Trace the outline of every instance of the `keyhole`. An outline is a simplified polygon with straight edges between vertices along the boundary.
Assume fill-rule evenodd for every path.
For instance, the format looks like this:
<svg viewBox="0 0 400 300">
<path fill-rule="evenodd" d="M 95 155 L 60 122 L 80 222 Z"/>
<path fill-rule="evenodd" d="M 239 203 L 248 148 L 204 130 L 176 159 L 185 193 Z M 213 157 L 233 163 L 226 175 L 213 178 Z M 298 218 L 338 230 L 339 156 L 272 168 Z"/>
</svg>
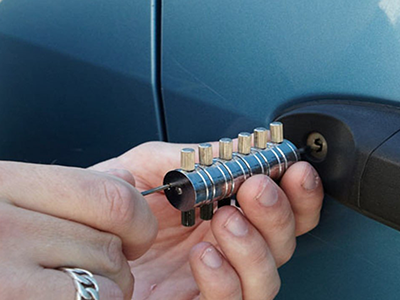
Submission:
<svg viewBox="0 0 400 300">
<path fill-rule="evenodd" d="M 307 145 L 310 147 L 311 151 L 310 153 L 311 157 L 320 161 L 324 160 L 327 154 L 327 151 L 328 147 L 326 139 L 320 133 L 316 132 L 314 132 L 309 135 L 307 139 Z"/>
<path fill-rule="evenodd" d="M 321 152 L 323 147 L 323 143 L 320 138 L 316 139 L 314 141 L 314 145 L 313 149 L 314 148 L 316 152 Z"/>
</svg>

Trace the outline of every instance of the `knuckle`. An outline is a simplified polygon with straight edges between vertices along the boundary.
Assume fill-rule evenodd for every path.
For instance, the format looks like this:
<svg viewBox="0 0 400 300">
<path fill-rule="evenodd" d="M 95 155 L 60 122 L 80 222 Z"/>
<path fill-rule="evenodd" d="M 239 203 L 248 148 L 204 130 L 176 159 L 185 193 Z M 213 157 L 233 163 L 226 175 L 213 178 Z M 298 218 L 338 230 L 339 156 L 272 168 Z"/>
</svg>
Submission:
<svg viewBox="0 0 400 300">
<path fill-rule="evenodd" d="M 103 183 L 103 190 L 104 196 L 106 203 L 105 208 L 107 211 L 108 220 L 113 226 L 129 224 L 132 220 L 134 208 L 133 194 L 130 186 L 121 182 L 114 180 L 104 180 Z"/>
<path fill-rule="evenodd" d="M 144 148 L 155 148 L 165 145 L 165 142 L 155 141 L 148 141 L 150 142 L 146 142 L 140 145 L 139 147 Z"/>
<path fill-rule="evenodd" d="M 165 146 L 165 144 L 164 142 L 156 141 L 148 141 L 150 142 L 146 142 L 136 147 L 131 150 L 134 155 L 138 155 L 140 156 L 144 154 L 145 153 L 147 153 L 155 151 L 161 147 Z"/>
<path fill-rule="evenodd" d="M 251 265 L 256 266 L 263 266 L 268 265 L 268 256 L 267 251 L 265 247 L 261 247 L 257 249 L 254 249 L 253 247 L 251 254 Z"/>
<path fill-rule="evenodd" d="M 281 210 L 281 213 L 277 214 L 272 218 L 271 217 L 272 223 L 273 225 L 271 229 L 276 232 L 281 232 L 285 230 L 286 228 L 292 224 L 294 220 L 294 216 L 292 210 L 289 208 Z"/>
<path fill-rule="evenodd" d="M 109 274 L 117 274 L 123 269 L 123 265 L 122 242 L 120 238 L 116 236 L 111 234 L 107 234 L 108 236 L 105 243 L 103 245 L 103 252 L 106 258 L 105 260 L 102 260 L 104 265 L 102 266 L 105 271 Z"/>
</svg>

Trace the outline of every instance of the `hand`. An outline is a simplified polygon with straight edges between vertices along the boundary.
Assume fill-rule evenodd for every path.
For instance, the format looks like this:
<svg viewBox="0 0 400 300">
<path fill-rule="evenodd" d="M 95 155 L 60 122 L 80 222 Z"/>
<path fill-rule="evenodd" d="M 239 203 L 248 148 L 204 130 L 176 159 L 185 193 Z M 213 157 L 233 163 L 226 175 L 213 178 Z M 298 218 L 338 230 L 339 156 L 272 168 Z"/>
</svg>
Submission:
<svg viewBox="0 0 400 300">
<path fill-rule="evenodd" d="M 205 299 L 209 300 L 236 299 L 258 300 L 257 299 L 273 299 L 281 286 L 277 268 L 288 261 L 294 252 L 296 244 L 295 237 L 312 229 L 318 224 L 323 195 L 322 185 L 315 170 L 307 162 L 299 162 L 290 167 L 281 180 L 280 187 L 267 177 L 260 175 L 250 178 L 243 184 L 238 192 L 237 197 L 244 214 L 234 207 L 223 207 L 216 212 L 211 222 L 196 220 L 196 226 L 189 228 L 182 227 L 180 223 L 180 212 L 171 206 L 162 193 L 155 194 L 145 197 L 159 222 L 159 232 L 155 243 L 143 257 L 131 263 L 132 271 L 135 276 L 134 299 Z M 152 142 L 137 147 L 119 157 L 94 166 L 94 170 L 107 170 L 114 169 L 115 175 L 120 176 L 125 173 L 116 169 L 128 170 L 135 177 L 136 187 L 141 191 L 161 185 L 165 172 L 179 167 L 179 152 L 181 148 L 194 145 L 183 145 Z"/>
<path fill-rule="evenodd" d="M 132 295 L 133 279 L 127 259 L 133 260 L 141 256 L 152 245 L 157 233 L 157 222 L 144 199 L 132 185 L 133 179 L 129 173 L 118 174 L 123 180 L 108 174 L 83 169 L 7 162 L 0 162 L 0 299 L 48 299 L 69 300 L 76 299 L 76 291 L 71 277 L 57 268 L 63 267 L 84 268 L 94 273 L 100 288 L 100 299 L 130 299 Z"/>
</svg>

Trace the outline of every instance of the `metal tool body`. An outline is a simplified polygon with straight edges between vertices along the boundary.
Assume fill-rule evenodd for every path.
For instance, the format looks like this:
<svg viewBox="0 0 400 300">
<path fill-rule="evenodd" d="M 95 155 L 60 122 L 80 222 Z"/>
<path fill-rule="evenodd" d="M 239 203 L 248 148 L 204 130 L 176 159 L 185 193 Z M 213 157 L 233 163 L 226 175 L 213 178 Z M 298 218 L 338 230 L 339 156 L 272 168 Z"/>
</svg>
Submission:
<svg viewBox="0 0 400 300">
<path fill-rule="evenodd" d="M 212 158 L 212 149 L 211 144 L 199 144 L 199 164 L 195 164 L 195 149 L 187 148 L 181 150 L 181 168 L 168 172 L 164 178 L 163 186 L 150 191 L 164 190 L 166 197 L 173 206 L 182 212 L 182 225 L 187 226 L 193 226 L 195 221 L 195 208 L 200 207 L 200 217 L 205 220 L 211 220 L 214 208 L 213 203 L 224 199 L 228 199 L 236 193 L 243 182 L 250 177 L 259 174 L 264 174 L 278 181 L 290 165 L 300 160 L 300 153 L 296 146 L 289 141 L 283 139 L 283 128 L 281 123 L 275 122 L 270 124 L 271 136 L 270 142 L 267 142 L 268 131 L 262 127 L 254 129 L 254 144 L 252 148 L 251 133 L 240 133 L 238 137 L 238 151 L 234 153 L 232 140 L 228 138 L 221 139 L 219 143 L 219 158 Z"/>
<path fill-rule="evenodd" d="M 253 148 L 249 154 L 245 155 L 238 153 L 233 153 L 231 160 L 225 161 L 217 158 L 213 160 L 213 164 L 207 168 L 196 164 L 195 171 L 189 172 L 179 169 L 168 172 L 164 178 L 164 184 L 169 184 L 173 183 L 176 187 L 165 190 L 165 195 L 173 206 L 182 211 L 186 211 L 209 203 L 227 198 L 235 194 L 243 182 L 248 178 L 257 174 L 264 174 L 269 176 L 273 179 L 278 180 L 290 165 L 299 160 L 300 156 L 297 149 L 291 142 L 284 140 L 282 143 L 270 145 L 267 149 L 263 150 Z"/>
</svg>

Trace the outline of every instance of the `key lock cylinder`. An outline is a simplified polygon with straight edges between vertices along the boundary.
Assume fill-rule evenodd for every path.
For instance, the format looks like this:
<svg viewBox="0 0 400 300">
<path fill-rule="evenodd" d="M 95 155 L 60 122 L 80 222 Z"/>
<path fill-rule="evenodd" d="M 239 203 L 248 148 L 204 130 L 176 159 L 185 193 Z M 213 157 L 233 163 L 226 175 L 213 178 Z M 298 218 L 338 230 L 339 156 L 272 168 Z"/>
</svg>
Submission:
<svg viewBox="0 0 400 300">
<path fill-rule="evenodd" d="M 164 190 L 166 197 L 173 206 L 181 211 L 182 225 L 192 227 L 195 223 L 195 209 L 200 208 L 200 219 L 209 220 L 213 217 L 215 202 L 224 203 L 230 203 L 231 197 L 235 195 L 242 183 L 251 176 L 258 174 L 264 174 L 275 180 L 279 180 L 290 165 L 300 160 L 300 152 L 295 145 L 283 137 L 283 125 L 279 122 L 274 122 L 269 125 L 271 140 L 268 140 L 268 132 L 266 128 L 260 127 L 255 129 L 253 133 L 253 144 L 251 133 L 243 132 L 238 135 L 238 143 L 237 152 L 233 152 L 233 141 L 229 138 L 223 138 L 219 140 L 219 156 L 214 158 L 211 144 L 202 144 L 198 145 L 199 164 L 195 163 L 195 150 L 191 148 L 185 148 L 181 150 L 181 168 L 170 171 L 164 176 L 163 186 L 141 193 L 145 195 L 158 191 Z"/>
</svg>

